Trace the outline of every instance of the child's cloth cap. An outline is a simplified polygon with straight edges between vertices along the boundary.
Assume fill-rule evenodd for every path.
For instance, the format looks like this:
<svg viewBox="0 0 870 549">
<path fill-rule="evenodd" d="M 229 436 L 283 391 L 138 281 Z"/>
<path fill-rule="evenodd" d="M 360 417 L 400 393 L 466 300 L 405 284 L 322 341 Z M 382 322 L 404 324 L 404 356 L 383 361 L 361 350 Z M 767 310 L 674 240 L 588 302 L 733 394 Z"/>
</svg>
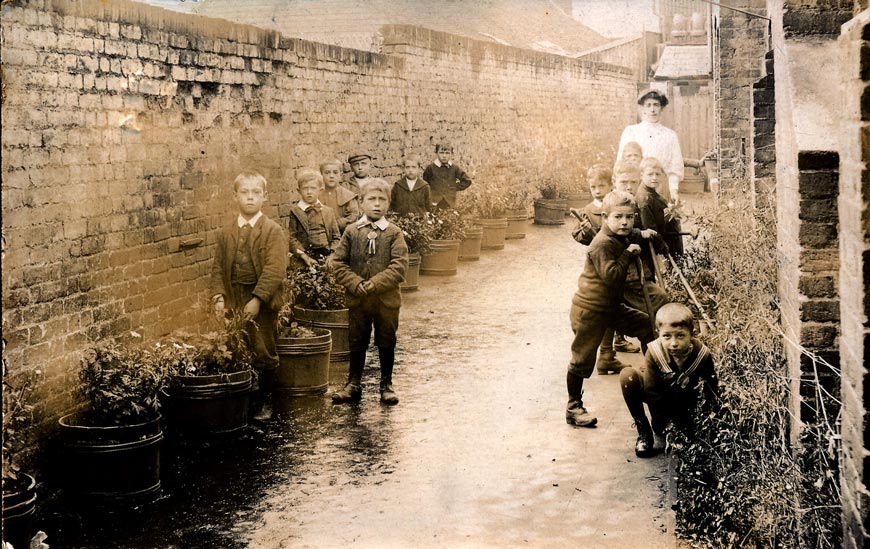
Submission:
<svg viewBox="0 0 870 549">
<path fill-rule="evenodd" d="M 365 153 L 356 153 L 358 154 L 351 155 L 348 159 L 348 163 L 351 164 L 355 162 L 359 161 L 363 159 L 367 159 L 371 160 L 372 158 L 373 157 L 369 154 Z"/>
</svg>

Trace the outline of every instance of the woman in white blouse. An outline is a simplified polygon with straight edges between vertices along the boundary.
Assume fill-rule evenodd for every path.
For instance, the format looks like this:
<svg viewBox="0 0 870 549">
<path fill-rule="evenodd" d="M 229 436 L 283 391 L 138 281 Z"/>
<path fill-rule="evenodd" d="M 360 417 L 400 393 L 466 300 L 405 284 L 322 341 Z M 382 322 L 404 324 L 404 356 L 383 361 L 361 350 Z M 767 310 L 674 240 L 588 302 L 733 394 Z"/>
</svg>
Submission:
<svg viewBox="0 0 870 549">
<path fill-rule="evenodd" d="M 624 148 L 626 144 L 633 141 L 638 143 L 642 149 L 644 157 L 654 157 L 661 163 L 668 178 L 668 188 L 659 190 L 660 194 L 669 202 L 674 202 L 678 197 L 679 184 L 684 176 L 684 161 L 679 142 L 676 132 L 664 126 L 660 122 L 662 111 L 668 104 L 668 100 L 665 95 L 653 90 L 645 93 L 637 100 L 642 121 L 637 124 L 627 126 L 622 133 L 617 157 L 622 158 Z"/>
</svg>

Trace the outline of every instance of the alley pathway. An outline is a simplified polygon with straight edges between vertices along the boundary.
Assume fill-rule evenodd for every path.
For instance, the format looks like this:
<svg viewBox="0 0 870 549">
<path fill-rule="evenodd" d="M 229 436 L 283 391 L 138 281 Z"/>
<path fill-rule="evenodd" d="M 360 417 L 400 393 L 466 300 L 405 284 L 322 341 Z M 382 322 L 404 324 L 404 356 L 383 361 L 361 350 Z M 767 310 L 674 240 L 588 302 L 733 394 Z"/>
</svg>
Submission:
<svg viewBox="0 0 870 549">
<path fill-rule="evenodd" d="M 392 409 L 378 404 L 376 362 L 367 367 L 363 400 L 358 406 L 333 407 L 327 398 L 298 399 L 284 409 L 282 421 L 236 444 L 185 452 L 167 470 L 166 497 L 133 529 L 106 523 L 71 547 L 250 547 L 254 548 L 393 547 L 675 547 L 671 513 L 665 504 L 666 459 L 637 460 L 632 450 L 636 434 L 620 397 L 617 376 L 593 376 L 587 387 L 587 407 L 600 418 L 597 429 L 577 429 L 564 423 L 565 371 L 571 337 L 567 313 L 586 249 L 572 241 L 568 227 L 542 227 L 529 224 L 526 239 L 508 242 L 505 250 L 484 252 L 480 261 L 461 263 L 458 277 L 422 277 L 419 292 L 404 295 L 394 384 L 402 402 Z M 61 539 L 79 530 L 67 524 Z M 639 355 L 619 355 L 637 363 Z"/>
</svg>

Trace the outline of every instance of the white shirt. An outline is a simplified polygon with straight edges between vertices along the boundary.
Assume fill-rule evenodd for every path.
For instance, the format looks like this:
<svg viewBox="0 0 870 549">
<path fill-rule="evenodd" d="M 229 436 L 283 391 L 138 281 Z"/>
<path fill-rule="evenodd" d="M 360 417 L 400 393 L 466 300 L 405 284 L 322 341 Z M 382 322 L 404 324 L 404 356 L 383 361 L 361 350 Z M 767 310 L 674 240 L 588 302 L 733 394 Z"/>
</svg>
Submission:
<svg viewBox="0 0 870 549">
<path fill-rule="evenodd" d="M 303 213 L 305 211 L 311 206 L 319 204 L 323 205 L 322 204 L 319 200 L 314 204 L 309 204 L 303 200 L 300 200 L 297 204 L 298 207 L 303 210 Z"/>
<path fill-rule="evenodd" d="M 449 160 L 445 163 L 441 163 L 439 159 L 436 159 L 434 162 L 435 165 L 439 167 L 448 167 L 452 165 L 452 160 Z"/>
<path fill-rule="evenodd" d="M 684 161 L 677 134 L 673 130 L 658 123 L 642 122 L 627 126 L 624 130 L 621 137 L 617 157 L 622 158 L 624 146 L 629 142 L 634 141 L 641 146 L 644 157 L 653 157 L 659 160 L 668 179 L 668 185 L 671 196 L 677 196 L 679 188 L 679 182 L 684 178 Z"/>
<path fill-rule="evenodd" d="M 417 179 L 411 180 L 406 178 L 405 180 L 408 187 L 411 192 L 414 189 Z"/>
<path fill-rule="evenodd" d="M 238 227 L 240 228 L 247 224 L 253 228 L 257 222 L 262 216 L 262 211 L 258 211 L 250 220 L 245 219 L 240 213 L 237 219 Z"/>
<path fill-rule="evenodd" d="M 603 205 L 603 203 L 599 198 L 598 200 L 597 198 L 592 200 L 593 205 L 600 209 Z"/>
<path fill-rule="evenodd" d="M 375 222 L 370 221 L 364 214 L 357 222 L 358 226 L 362 227 L 368 224 L 371 224 L 383 231 L 387 229 L 389 225 L 389 221 L 384 217 L 382 217 Z"/>
</svg>

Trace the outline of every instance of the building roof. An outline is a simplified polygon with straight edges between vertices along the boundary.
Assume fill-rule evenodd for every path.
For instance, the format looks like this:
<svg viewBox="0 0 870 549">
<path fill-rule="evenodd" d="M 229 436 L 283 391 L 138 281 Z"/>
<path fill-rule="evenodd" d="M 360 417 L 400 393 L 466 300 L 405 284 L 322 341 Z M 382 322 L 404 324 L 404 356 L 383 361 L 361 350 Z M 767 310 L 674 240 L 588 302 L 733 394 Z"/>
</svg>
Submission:
<svg viewBox="0 0 870 549">
<path fill-rule="evenodd" d="M 410 24 L 475 39 L 563 55 L 571 54 L 607 43 L 608 39 L 570 17 L 560 6 L 549 0 L 220 0 L 138 0 L 160 7 L 238 22 L 279 31 L 286 36 L 357 49 L 377 51 L 379 46 L 378 32 L 384 24 Z"/>
<path fill-rule="evenodd" d="M 710 51 L 708 45 L 668 45 L 663 48 L 655 73 L 655 79 L 668 79 L 702 77 L 709 77 L 712 71 Z"/>
</svg>

